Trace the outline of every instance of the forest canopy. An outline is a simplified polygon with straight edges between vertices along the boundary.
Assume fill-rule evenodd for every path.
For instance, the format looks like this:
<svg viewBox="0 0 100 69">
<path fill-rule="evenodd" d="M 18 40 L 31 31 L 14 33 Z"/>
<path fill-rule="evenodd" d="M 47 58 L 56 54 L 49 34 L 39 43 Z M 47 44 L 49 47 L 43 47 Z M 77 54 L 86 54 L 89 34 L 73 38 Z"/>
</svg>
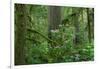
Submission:
<svg viewBox="0 0 100 69">
<path fill-rule="evenodd" d="M 14 7 L 14 18 L 15 16 L 14 23 L 14 29 L 15 41 L 14 39 L 15 44 L 14 48 L 15 54 L 15 65 L 20 65 L 37 64 L 56 63 L 73 62 L 89 61 L 93 61 L 94 59 L 94 8 L 82 7 L 77 7 L 59 6 L 40 5 L 24 4 L 15 4 Z"/>
</svg>

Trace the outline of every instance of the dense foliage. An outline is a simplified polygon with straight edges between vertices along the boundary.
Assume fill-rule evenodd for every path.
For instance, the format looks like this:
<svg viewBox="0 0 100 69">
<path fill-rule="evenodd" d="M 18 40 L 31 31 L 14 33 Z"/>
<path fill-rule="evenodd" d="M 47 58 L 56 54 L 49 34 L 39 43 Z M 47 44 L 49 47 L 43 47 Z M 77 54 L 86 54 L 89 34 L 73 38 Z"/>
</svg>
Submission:
<svg viewBox="0 0 100 69">
<path fill-rule="evenodd" d="M 19 4 L 15 4 L 15 62 L 16 65 L 25 64 L 37 64 L 52 63 L 69 62 L 89 61 L 93 61 L 94 59 L 94 44 L 93 46 L 94 38 L 94 17 L 93 19 L 94 13 L 93 8 L 72 7 L 60 7 L 61 13 L 60 18 L 61 16 L 61 20 L 60 24 L 56 25 L 58 26 L 58 28 L 49 30 L 50 25 L 49 20 L 52 16 L 49 18 L 48 15 L 49 17 L 51 13 L 49 11 L 50 6 L 40 5 L 29 5 Z M 52 13 L 55 14 L 58 11 Z M 56 24 L 51 25 L 52 26 Z M 22 55 L 24 56 L 19 56 Z M 56 7 L 58 7 L 57 5 Z M 19 11 L 20 9 L 20 13 Z M 58 16 L 57 18 L 59 18 Z M 23 47 L 22 45 L 23 43 Z M 24 36 L 26 37 L 23 37 Z M 22 39 L 24 40 L 21 40 Z"/>
</svg>

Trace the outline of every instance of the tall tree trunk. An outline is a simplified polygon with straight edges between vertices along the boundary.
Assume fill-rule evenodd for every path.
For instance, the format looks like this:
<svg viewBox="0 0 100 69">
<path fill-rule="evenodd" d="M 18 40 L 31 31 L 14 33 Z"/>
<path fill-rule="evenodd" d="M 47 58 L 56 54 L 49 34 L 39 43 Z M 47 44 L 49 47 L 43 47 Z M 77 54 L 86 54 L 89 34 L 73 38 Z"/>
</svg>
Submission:
<svg viewBox="0 0 100 69">
<path fill-rule="evenodd" d="M 59 28 L 58 27 L 61 22 L 61 10 L 60 6 L 50 6 L 49 9 L 49 20 L 50 30 L 54 30 Z"/>
<path fill-rule="evenodd" d="M 83 35 L 82 37 L 84 38 L 82 40 L 83 44 L 87 42 L 88 42 L 88 37 L 87 24 L 87 14 L 86 16 L 87 12 L 87 9 L 85 8 L 83 8 L 82 18 L 82 22 L 84 27 L 83 28 L 83 33 L 82 31 Z"/>
<path fill-rule="evenodd" d="M 50 6 L 48 9 L 48 16 L 49 28 L 49 34 L 48 35 L 50 39 L 52 39 L 51 30 L 57 30 L 59 26 L 59 25 L 61 22 L 61 10 L 60 6 Z M 51 43 L 51 45 L 52 45 L 52 44 Z"/>
<path fill-rule="evenodd" d="M 89 8 L 87 8 L 87 19 L 88 27 L 87 25 L 88 29 L 88 37 L 90 43 L 91 41 L 91 28 L 90 19 Z"/>
<path fill-rule="evenodd" d="M 91 30 L 92 34 L 92 38 L 94 39 L 94 8 L 92 8 L 92 16 L 91 14 L 92 20 L 91 18 L 92 24 L 92 32 Z"/>
<path fill-rule="evenodd" d="M 16 27 L 15 30 L 15 65 L 22 65 L 26 64 L 25 61 L 25 52 L 26 38 L 25 40 L 26 34 L 26 26 L 28 18 L 27 17 L 27 10 L 26 5 L 22 4 L 15 4 L 15 17 L 16 15 L 15 21 L 16 25 L 14 26 Z"/>
<path fill-rule="evenodd" d="M 72 10 L 73 14 L 73 21 L 72 19 L 75 29 L 75 34 L 74 43 L 75 45 L 73 46 L 77 46 L 80 42 L 79 31 L 80 33 L 79 26 L 79 14 L 80 16 L 79 11 L 81 9 L 77 8 L 73 8 Z"/>
</svg>

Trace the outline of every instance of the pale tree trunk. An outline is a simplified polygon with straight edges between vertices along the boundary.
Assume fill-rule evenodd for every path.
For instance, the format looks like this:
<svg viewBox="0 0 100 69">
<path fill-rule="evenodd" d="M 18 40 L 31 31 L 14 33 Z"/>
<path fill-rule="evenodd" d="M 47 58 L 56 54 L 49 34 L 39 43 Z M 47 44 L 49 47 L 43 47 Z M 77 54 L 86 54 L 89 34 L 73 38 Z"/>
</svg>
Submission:
<svg viewBox="0 0 100 69">
<path fill-rule="evenodd" d="M 75 28 L 75 32 L 74 43 L 75 45 L 73 46 L 77 46 L 80 42 L 79 31 L 80 33 L 79 22 L 79 14 L 80 16 L 79 11 L 81 9 L 77 8 L 72 8 L 73 16 L 73 20 L 72 20 Z"/>
</svg>

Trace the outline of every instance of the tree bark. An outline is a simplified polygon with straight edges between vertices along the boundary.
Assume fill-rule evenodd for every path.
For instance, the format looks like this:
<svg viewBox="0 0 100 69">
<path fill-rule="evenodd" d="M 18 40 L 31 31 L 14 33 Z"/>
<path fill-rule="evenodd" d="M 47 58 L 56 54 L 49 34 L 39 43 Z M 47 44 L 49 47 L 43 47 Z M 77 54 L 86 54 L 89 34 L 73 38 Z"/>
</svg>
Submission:
<svg viewBox="0 0 100 69">
<path fill-rule="evenodd" d="M 79 10 L 81 9 L 78 8 L 73 8 L 72 11 L 74 13 L 73 16 L 73 21 L 72 19 L 75 29 L 75 34 L 74 43 L 76 47 L 80 42 L 79 31 L 80 33 L 79 26 L 79 20 L 78 20 L 80 13 L 79 15 Z"/>
<path fill-rule="evenodd" d="M 92 38 L 94 39 L 94 8 L 92 8 L 92 16 L 91 14 L 92 20 L 92 32 L 91 30 L 92 34 Z"/>
<path fill-rule="evenodd" d="M 49 26 L 50 30 L 53 30 L 58 29 L 58 27 L 61 22 L 61 10 L 60 6 L 50 6 L 49 8 L 49 12 L 48 17 L 49 15 L 48 19 L 49 17 L 49 25 L 50 27 Z"/>
<path fill-rule="evenodd" d="M 49 31 L 48 36 L 51 40 L 52 38 L 51 30 L 57 30 L 59 26 L 59 25 L 61 22 L 61 10 L 60 6 L 50 6 L 48 9 L 48 17 L 49 29 L 48 28 Z M 53 43 L 51 43 L 51 46 L 53 46 Z"/>
<path fill-rule="evenodd" d="M 22 4 L 15 4 L 15 17 L 16 15 L 15 21 L 16 25 L 14 26 L 16 27 L 15 30 L 15 65 L 22 65 L 26 64 L 25 61 L 25 54 L 26 40 L 26 25 L 28 21 L 26 20 L 28 20 L 27 15 L 27 10 L 26 5 Z"/>
<path fill-rule="evenodd" d="M 91 28 L 90 19 L 89 8 L 87 8 L 87 17 L 88 29 L 88 37 L 90 43 L 91 41 Z"/>
</svg>

